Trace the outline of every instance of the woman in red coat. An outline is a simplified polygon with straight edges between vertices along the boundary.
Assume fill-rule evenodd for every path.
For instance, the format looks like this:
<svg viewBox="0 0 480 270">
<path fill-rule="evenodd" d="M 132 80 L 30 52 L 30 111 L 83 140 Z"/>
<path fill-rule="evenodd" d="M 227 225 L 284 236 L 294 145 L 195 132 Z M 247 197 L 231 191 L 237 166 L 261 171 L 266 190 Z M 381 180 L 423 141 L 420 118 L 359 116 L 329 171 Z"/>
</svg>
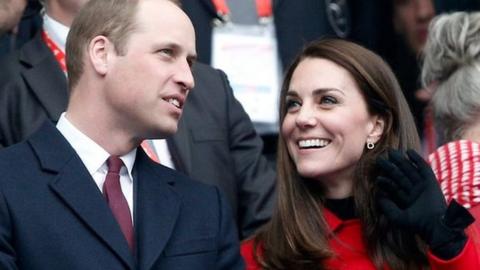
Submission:
<svg viewBox="0 0 480 270">
<path fill-rule="evenodd" d="M 358 45 L 343 40 L 323 40 L 312 43 L 303 50 L 287 72 L 281 93 L 280 106 L 280 130 L 278 156 L 278 199 L 275 212 L 270 222 L 251 239 L 243 243 L 242 252 L 249 270 L 258 269 L 395 269 L 480 269 L 480 265 L 474 242 L 465 230 L 474 220 L 465 209 L 454 201 L 447 205 L 433 173 L 426 162 L 412 149 L 418 149 L 418 137 L 410 111 L 396 80 L 390 69 L 377 55 Z"/>
</svg>

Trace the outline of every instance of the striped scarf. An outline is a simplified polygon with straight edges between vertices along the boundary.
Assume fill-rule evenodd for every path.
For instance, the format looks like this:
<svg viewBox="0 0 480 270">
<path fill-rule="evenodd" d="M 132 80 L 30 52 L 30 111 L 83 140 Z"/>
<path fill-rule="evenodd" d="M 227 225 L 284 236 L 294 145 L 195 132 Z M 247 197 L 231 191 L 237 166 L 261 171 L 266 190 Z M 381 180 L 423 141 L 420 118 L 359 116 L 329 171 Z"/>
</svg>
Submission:
<svg viewBox="0 0 480 270">
<path fill-rule="evenodd" d="M 466 140 L 458 140 L 446 144 L 438 148 L 436 151 L 429 155 L 429 162 L 441 186 L 443 192 L 447 201 L 454 199 L 466 208 L 471 208 L 480 203 L 480 144 Z"/>
</svg>

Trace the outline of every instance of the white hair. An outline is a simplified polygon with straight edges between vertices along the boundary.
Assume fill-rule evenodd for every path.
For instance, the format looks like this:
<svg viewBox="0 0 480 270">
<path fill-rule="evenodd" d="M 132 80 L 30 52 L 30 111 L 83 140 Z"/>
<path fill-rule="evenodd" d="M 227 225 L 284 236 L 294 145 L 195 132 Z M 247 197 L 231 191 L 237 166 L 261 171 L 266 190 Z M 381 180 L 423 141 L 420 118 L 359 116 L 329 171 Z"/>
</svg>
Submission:
<svg viewBox="0 0 480 270">
<path fill-rule="evenodd" d="M 424 56 L 422 72 L 422 82 L 425 87 L 435 84 L 436 88 L 431 102 L 433 107 L 436 123 L 441 123 L 441 127 L 444 131 L 444 138 L 448 141 L 459 139 L 463 136 L 464 129 L 480 117 L 480 12 L 456 12 L 449 14 L 445 14 L 435 17 L 430 24 L 428 38 L 424 50 Z"/>
</svg>

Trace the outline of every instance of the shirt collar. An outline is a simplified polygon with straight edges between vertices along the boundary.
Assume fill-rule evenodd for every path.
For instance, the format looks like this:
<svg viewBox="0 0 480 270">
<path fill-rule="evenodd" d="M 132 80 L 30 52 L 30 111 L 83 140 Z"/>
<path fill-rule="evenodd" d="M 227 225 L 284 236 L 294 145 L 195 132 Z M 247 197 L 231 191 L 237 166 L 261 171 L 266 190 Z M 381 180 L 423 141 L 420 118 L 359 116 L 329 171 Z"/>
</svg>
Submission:
<svg viewBox="0 0 480 270">
<path fill-rule="evenodd" d="M 48 35 L 57 46 L 65 53 L 65 49 L 66 41 L 69 31 L 69 27 L 66 26 L 55 20 L 49 16 L 45 13 L 44 12 L 43 19 L 43 28 L 47 33 Z"/>
<path fill-rule="evenodd" d="M 106 161 L 110 155 L 108 152 L 73 125 L 67 118 L 65 111 L 60 117 L 56 127 L 60 131 L 76 152 L 91 175 L 100 170 L 106 174 L 107 171 Z M 120 173 L 124 173 L 125 167 L 129 175 L 129 179 L 133 181 L 132 172 L 134 163 L 136 156 L 136 148 L 125 155 L 120 156 L 125 166 Z"/>
</svg>

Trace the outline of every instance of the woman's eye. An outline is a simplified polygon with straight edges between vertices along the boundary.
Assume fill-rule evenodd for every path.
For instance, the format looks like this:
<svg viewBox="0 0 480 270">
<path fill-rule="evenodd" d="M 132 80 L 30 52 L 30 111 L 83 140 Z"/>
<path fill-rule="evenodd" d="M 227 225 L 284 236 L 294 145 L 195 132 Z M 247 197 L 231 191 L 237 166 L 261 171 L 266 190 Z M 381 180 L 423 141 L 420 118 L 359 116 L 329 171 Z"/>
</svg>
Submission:
<svg viewBox="0 0 480 270">
<path fill-rule="evenodd" d="M 287 100 L 286 103 L 286 107 L 287 111 L 301 106 L 301 103 L 299 101 L 295 100 Z"/>
<path fill-rule="evenodd" d="M 337 104 L 338 102 L 336 98 L 331 96 L 325 96 L 321 97 L 320 103 L 323 104 Z"/>
</svg>

